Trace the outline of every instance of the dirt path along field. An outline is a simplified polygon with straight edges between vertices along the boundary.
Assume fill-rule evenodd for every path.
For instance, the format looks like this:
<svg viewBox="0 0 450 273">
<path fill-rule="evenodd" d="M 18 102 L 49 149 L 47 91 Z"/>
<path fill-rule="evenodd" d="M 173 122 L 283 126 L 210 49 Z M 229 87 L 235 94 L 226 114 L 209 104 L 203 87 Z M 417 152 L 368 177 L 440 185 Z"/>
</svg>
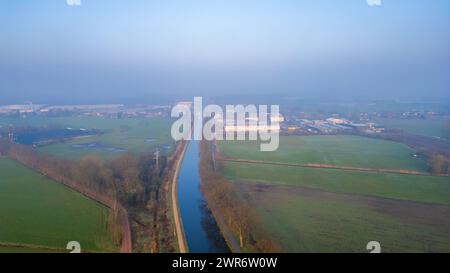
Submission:
<svg viewBox="0 0 450 273">
<path fill-rule="evenodd" d="M 187 142 L 183 144 L 182 152 L 178 159 L 172 181 L 171 194 L 173 212 L 177 237 L 178 245 L 180 253 L 187 253 L 188 249 L 186 243 L 185 236 L 182 224 L 182 221 L 178 205 L 178 200 L 177 187 L 179 172 L 185 154 L 189 143 Z"/>
</svg>

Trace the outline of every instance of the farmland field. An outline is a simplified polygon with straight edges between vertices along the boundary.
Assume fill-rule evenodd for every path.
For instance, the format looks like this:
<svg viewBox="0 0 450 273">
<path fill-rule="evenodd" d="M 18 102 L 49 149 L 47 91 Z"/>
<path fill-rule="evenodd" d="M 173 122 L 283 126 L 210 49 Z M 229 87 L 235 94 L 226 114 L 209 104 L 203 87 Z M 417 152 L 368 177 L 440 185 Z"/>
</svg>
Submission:
<svg viewBox="0 0 450 273">
<path fill-rule="evenodd" d="M 174 147 L 170 135 L 170 120 L 162 118 L 128 118 L 124 119 L 93 117 L 60 117 L 56 118 L 44 117 L 31 117 L 29 118 L 0 118 L 0 126 L 7 126 L 11 125 L 20 126 L 56 126 L 64 128 L 69 127 L 71 128 L 93 130 L 93 129 L 100 130 L 105 134 L 79 138 L 63 142 L 38 147 L 37 151 L 70 159 L 79 159 L 84 156 L 90 154 L 95 154 L 104 158 L 109 159 L 126 152 L 139 154 L 153 151 L 159 146 L 163 153 L 170 153 Z"/>
<path fill-rule="evenodd" d="M 281 243 L 284 252 L 367 252 L 366 245 L 369 241 L 379 241 L 383 252 L 450 252 L 450 206 L 445 206 L 399 201 L 391 199 L 375 198 L 356 195 L 340 194 L 318 190 L 306 189 L 301 187 L 264 185 L 251 183 L 244 183 L 240 186 L 242 191 L 248 194 L 261 216 L 264 225 L 272 235 L 274 239 Z"/>
<path fill-rule="evenodd" d="M 359 172 L 343 170 L 325 169 L 315 169 L 294 167 L 276 166 L 270 166 L 255 164 L 244 164 L 227 162 L 222 164 L 224 175 L 233 180 L 257 181 L 263 183 L 297 186 L 320 189 L 335 192 L 356 194 L 423 202 L 443 204 L 450 205 L 450 177 L 436 177 L 378 173 Z"/>
<path fill-rule="evenodd" d="M 389 141 L 372 139 L 355 136 L 304 136 L 302 137 L 280 137 L 279 149 L 274 152 L 260 152 L 259 143 L 255 142 L 229 141 L 223 141 L 219 142 L 219 149 L 225 156 L 234 158 L 254 160 L 260 160 L 276 162 L 295 163 L 304 164 L 309 163 L 326 164 L 344 166 L 395 169 L 399 169 L 423 171 L 427 171 L 427 166 L 425 160 L 411 156 L 416 152 L 402 144 Z"/>
<path fill-rule="evenodd" d="M 369 241 L 379 241 L 384 252 L 429 252 L 433 251 L 450 252 L 450 177 L 442 177 L 317 168 L 236 162 L 219 161 L 219 169 L 224 176 L 235 182 L 243 197 L 257 210 L 263 224 L 269 233 L 282 247 L 283 251 L 292 252 L 367 252 L 366 245 Z M 303 164 L 316 163 L 369 168 L 382 168 L 427 171 L 426 160 L 410 156 L 416 152 L 403 145 L 393 142 L 369 139 L 351 136 L 309 136 L 307 137 L 281 137 L 279 150 L 275 152 L 260 152 L 258 142 L 219 142 L 219 149 L 222 155 L 239 159 Z"/>
<path fill-rule="evenodd" d="M 415 134 L 432 137 L 449 138 L 450 136 L 444 130 L 444 126 L 446 122 L 450 121 L 450 116 L 444 117 L 433 117 L 425 119 L 403 119 L 381 118 L 373 120 L 375 122 L 389 129 L 393 129 L 402 130 L 409 133 Z"/>
<path fill-rule="evenodd" d="M 109 212 L 107 208 L 62 185 L 48 179 L 25 167 L 5 157 L 0 157 L 0 243 L 20 244 L 47 247 L 59 249 L 65 249 L 66 244 L 70 241 L 79 241 L 83 250 L 92 251 L 118 251 L 117 247 L 113 245 L 112 239 L 107 230 L 107 224 Z M 21 250 L 16 247 L 2 246 L 0 251 Z"/>
</svg>

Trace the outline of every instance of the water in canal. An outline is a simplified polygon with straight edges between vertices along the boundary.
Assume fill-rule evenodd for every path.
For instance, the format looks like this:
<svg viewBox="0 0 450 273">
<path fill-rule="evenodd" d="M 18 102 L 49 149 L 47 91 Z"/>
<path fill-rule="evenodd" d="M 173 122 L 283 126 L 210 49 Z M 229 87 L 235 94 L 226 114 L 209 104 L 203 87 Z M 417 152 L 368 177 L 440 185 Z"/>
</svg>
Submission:
<svg viewBox="0 0 450 273">
<path fill-rule="evenodd" d="M 200 188 L 199 159 L 199 141 L 191 141 L 184 157 L 180 171 L 178 181 L 178 191 L 179 207 L 183 224 L 189 251 L 195 253 L 204 253 L 211 252 L 213 253 L 230 252 L 224 240 L 210 211 L 206 206 L 206 202 Z"/>
</svg>

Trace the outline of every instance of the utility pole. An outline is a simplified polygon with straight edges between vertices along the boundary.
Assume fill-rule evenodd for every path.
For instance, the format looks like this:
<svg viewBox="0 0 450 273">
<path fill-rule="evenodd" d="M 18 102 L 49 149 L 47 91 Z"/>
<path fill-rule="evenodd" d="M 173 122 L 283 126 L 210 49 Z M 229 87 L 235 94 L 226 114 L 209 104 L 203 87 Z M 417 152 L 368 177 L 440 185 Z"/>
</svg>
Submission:
<svg viewBox="0 0 450 273">
<path fill-rule="evenodd" d="M 154 153 L 155 157 L 156 164 L 156 168 L 158 171 L 159 173 L 159 161 L 160 153 L 159 148 L 156 148 L 156 152 Z"/>
<path fill-rule="evenodd" d="M 13 143 L 14 141 L 14 134 L 12 130 L 11 126 L 9 127 L 9 131 L 8 135 L 9 141 Z"/>
</svg>

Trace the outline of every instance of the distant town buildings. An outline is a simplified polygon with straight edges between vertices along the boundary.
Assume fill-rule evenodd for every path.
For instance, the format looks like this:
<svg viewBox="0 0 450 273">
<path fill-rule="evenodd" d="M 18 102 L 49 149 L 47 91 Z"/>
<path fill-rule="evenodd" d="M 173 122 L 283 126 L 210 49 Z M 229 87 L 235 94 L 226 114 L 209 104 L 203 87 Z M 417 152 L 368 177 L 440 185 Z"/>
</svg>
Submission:
<svg viewBox="0 0 450 273">
<path fill-rule="evenodd" d="M 124 118 L 129 117 L 165 117 L 169 116 L 170 110 L 170 106 L 166 105 L 140 105 L 128 106 L 121 104 L 107 104 L 85 105 L 42 105 L 27 104 L 23 105 L 12 105 L 0 106 L 0 116 L 19 116 L 23 117 L 36 115 L 51 116 L 65 116 L 63 115 L 110 117 Z"/>
<path fill-rule="evenodd" d="M 334 116 L 322 119 L 313 119 L 299 118 L 288 116 L 284 122 L 281 127 L 282 132 L 289 134 L 300 134 L 298 135 L 307 134 L 305 135 L 314 134 L 334 134 L 345 133 L 358 132 L 375 133 L 379 133 L 383 132 L 384 128 L 374 123 L 365 122 L 363 123 L 356 123 L 346 119 L 334 117 Z M 304 113 L 301 117 L 305 117 Z"/>
<path fill-rule="evenodd" d="M 0 115 L 2 114 L 17 113 L 22 114 L 33 113 L 39 111 L 45 105 L 37 105 L 33 104 L 29 103 L 31 104 L 15 105 L 10 105 L 0 106 Z"/>
<path fill-rule="evenodd" d="M 250 116 L 246 118 L 246 125 L 241 125 L 223 124 L 224 119 L 220 114 L 215 115 L 216 122 L 221 125 L 225 132 L 255 132 L 259 130 L 263 130 L 278 131 L 283 134 L 297 135 L 326 134 L 373 133 L 381 133 L 386 130 L 383 126 L 372 121 L 382 118 L 389 119 L 423 119 L 444 114 L 432 111 L 378 112 L 364 112 L 355 114 L 341 113 L 313 113 L 302 111 L 297 111 L 292 109 L 275 117 L 271 116 L 270 120 L 266 117 L 257 117 Z M 22 117 L 35 116 L 90 116 L 115 118 L 146 117 L 169 117 L 173 105 L 157 105 L 145 104 L 135 105 L 113 104 L 71 105 L 54 105 L 34 104 L 30 102 L 25 104 L 17 104 L 0 106 L 0 116 Z M 191 109 L 193 105 L 193 101 L 179 101 L 177 104 L 185 105 Z M 258 121 L 264 118 L 267 125 Z M 5 133 L 4 137 L 15 138 Z"/>
</svg>

